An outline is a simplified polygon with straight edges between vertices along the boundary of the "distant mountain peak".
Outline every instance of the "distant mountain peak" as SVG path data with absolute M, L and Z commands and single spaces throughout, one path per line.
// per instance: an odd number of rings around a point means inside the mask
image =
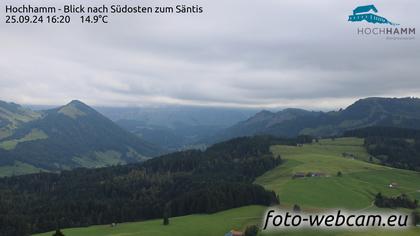
M 358 100 L 353 104 L 356 104 L 362 102 L 393 102 L 391 101 L 398 102 L 402 102 L 400 103 L 409 102 L 420 102 L 420 99 L 416 97 L 403 97 L 399 98 L 395 97 L 391 98 L 392 97 L 366 97 L 368 98 L 363 98 Z
M 70 105 L 75 106 L 79 108 L 90 108 L 90 107 L 81 101 L 79 100 L 72 100 L 71 102 L 66 105 L 66 106 Z
M 270 111 L 266 110 L 261 110 L 261 111 L 255 114 L 255 116 L 263 116 L 270 115 L 274 115 L 274 113 Z
M 286 113 L 297 115 L 312 113 L 310 111 L 298 108 L 287 108 L 281 111 L 277 112 L 277 114 Z
M 85 116 L 93 110 L 93 109 L 84 103 L 78 100 L 72 100 L 71 102 L 66 105 L 62 107 L 58 110 L 58 113 L 65 115 L 74 119 L 77 119 L 78 117 Z

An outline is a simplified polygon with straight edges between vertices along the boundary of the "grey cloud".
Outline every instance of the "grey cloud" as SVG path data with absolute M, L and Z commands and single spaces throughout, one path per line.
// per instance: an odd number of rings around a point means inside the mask
M 292 1 L 261 0 L 203 1 L 188 0 L 181 3 L 204 5 L 205 13 L 201 15 L 171 16 L 114 16 L 110 25 L 82 25 L 75 23 L 70 25 L 46 26 L 0 25 L 1 54 L 0 59 L 0 99 L 25 103 L 58 104 L 77 98 L 96 105 L 136 105 L 177 104 L 273 107 L 298 106 L 308 108 L 333 108 L 347 105 L 357 98 L 371 96 L 420 96 L 420 83 L 418 79 L 420 72 L 420 48 L 419 39 L 408 41 L 391 41 L 381 38 L 356 36 L 356 30 L 360 25 L 346 22 L 347 16 L 356 5 L 364 2 L 348 2 L 329 0 L 312 1 L 308 0 Z M 403 25 L 418 27 L 420 2 L 413 0 L 396 1 L 383 0 L 375 2 L 381 13 Z M 166 2 L 147 0 L 140 4 L 158 5 Z M 118 4 L 139 4 L 137 1 L 118 1 Z M 30 4 L 42 4 L 42 0 L 31 0 Z M 90 1 L 98 4 L 104 1 Z M 7 1 L 16 5 L 16 1 Z

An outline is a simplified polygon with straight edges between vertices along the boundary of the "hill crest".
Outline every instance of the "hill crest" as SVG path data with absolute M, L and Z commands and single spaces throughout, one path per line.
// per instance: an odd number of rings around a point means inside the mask
M 214 142 L 236 137 L 253 135 L 258 134 L 266 134 L 278 136 L 291 137 L 304 134 L 322 137 L 340 135 L 349 130 L 372 126 L 386 126 L 417 129 L 420 129 L 420 99 L 408 97 L 402 98 L 393 98 L 371 97 L 358 100 L 343 110 L 326 112 L 309 111 L 300 109 L 285 109 L 276 113 L 264 110 L 256 114 L 247 120 L 238 123 L 226 129 L 213 138 Z

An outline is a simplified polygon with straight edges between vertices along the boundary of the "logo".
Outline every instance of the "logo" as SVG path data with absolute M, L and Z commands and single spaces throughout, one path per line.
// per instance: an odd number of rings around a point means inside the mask
M 393 25 L 395 26 L 400 24 L 396 24 L 389 21 L 384 17 L 375 14 L 373 14 L 378 12 L 377 8 L 373 5 L 369 5 L 365 6 L 360 6 L 354 9 L 353 11 L 353 15 L 350 15 L 348 21 L 356 22 L 365 21 L 375 24 L 377 23 L 382 24 L 388 24 Z
M 371 5 L 359 6 L 353 10 L 353 14 L 348 17 L 348 22 L 361 22 L 365 21 L 370 24 L 375 26 L 364 26 L 357 28 L 357 35 L 364 36 L 370 36 L 374 37 L 381 36 L 386 36 L 386 40 L 411 40 L 415 39 L 415 27 L 408 27 L 406 26 L 402 27 L 398 26 L 401 24 L 394 23 L 390 21 L 386 18 L 377 14 L 378 10 L 372 3 Z

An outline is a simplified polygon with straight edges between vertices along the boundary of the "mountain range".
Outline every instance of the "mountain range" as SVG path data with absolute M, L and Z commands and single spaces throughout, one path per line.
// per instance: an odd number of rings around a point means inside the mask
M 92 108 L 79 101 L 73 101 L 66 105 L 52 109 L 40 111 L 33 111 L 13 103 L 0 102 L 0 174 L 7 175 L 35 172 L 43 170 L 48 171 L 55 171 L 80 167 L 100 167 L 109 165 L 124 164 L 142 161 L 162 153 L 159 148 L 143 140 L 139 137 L 125 130 Z
M 338 111 L 323 112 L 319 111 L 310 111 L 299 109 L 287 109 L 277 112 L 263 111 L 259 112 L 247 120 L 238 123 L 224 130 L 206 141 L 211 143 L 229 139 L 234 137 L 245 136 L 249 136 L 257 134 L 267 134 L 285 137 L 293 137 L 299 135 L 311 135 L 317 137 L 326 137 L 340 135 L 349 130 L 373 126 L 382 126 L 406 128 L 420 129 L 420 99 L 416 98 L 388 98 L 372 97 L 359 100 L 346 108 Z

